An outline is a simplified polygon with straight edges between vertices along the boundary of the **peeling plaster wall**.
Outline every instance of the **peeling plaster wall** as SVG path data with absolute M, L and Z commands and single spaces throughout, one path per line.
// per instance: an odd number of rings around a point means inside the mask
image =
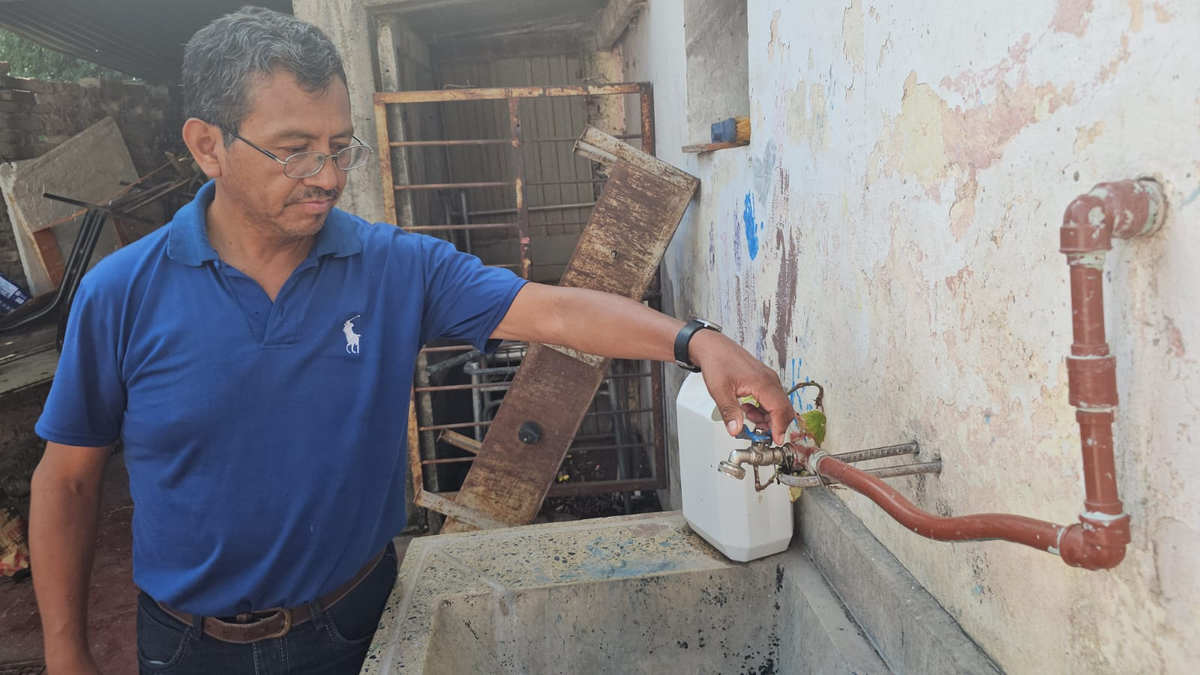
M 838 452 L 914 439 L 946 463 L 938 478 L 893 479 L 894 485 L 925 509 L 940 513 L 1012 512 L 1062 523 L 1074 522 L 1082 505 L 1081 461 L 1064 360 L 1072 338 L 1067 267 L 1058 249 L 1058 229 L 1066 204 L 1097 182 L 1151 174 L 1164 182 L 1171 204 L 1165 229 L 1151 239 L 1117 243 L 1107 262 L 1108 340 L 1117 357 L 1121 401 L 1116 428 L 1118 480 L 1134 532 L 1127 559 L 1113 572 L 1076 571 L 1050 555 L 1008 543 L 932 543 L 894 524 L 864 498 L 838 493 L 981 645 L 1011 673 L 1194 672 L 1200 653 L 1200 452 L 1200 311 L 1200 229 L 1200 81 L 1196 77 L 1200 8 L 1193 0 L 1013 0 L 1003 3 L 749 0 L 749 84 L 754 135 L 750 146 L 701 156 L 681 154 L 688 99 L 682 2 L 652 1 L 620 44 L 627 79 L 653 82 L 659 155 L 702 178 L 701 191 L 666 256 L 666 283 L 677 317 L 695 314 L 715 320 L 791 383 L 811 377 L 827 385 L 828 450 Z

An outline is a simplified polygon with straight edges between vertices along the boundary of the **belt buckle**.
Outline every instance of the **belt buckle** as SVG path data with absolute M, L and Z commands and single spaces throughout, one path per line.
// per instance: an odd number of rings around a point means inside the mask
M 284 626 L 276 633 L 265 636 L 265 639 L 277 639 L 283 637 L 289 632 L 293 622 L 293 616 L 291 608 L 283 608 L 276 611 L 284 617 Z

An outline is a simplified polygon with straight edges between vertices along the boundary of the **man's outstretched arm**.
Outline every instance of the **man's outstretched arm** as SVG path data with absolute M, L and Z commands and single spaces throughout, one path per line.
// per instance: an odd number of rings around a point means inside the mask
M 521 289 L 492 337 L 566 346 L 583 352 L 614 358 L 674 361 L 673 342 L 684 323 L 624 297 L 592 290 L 529 283 Z M 731 435 L 736 435 L 743 426 L 743 412 L 738 403 L 740 397 L 753 395 L 768 416 L 768 423 L 777 444 L 782 444 L 794 413 L 777 375 L 732 340 L 715 331 L 701 330 L 691 338 L 688 356 L 702 371 L 707 388 L 716 403 Z

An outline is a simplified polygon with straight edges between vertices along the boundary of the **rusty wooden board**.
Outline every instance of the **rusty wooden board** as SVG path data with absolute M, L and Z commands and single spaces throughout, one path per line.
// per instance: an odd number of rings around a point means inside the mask
M 476 459 L 453 503 L 460 514 L 469 514 L 475 525 L 451 516 L 441 532 L 467 531 L 485 523 L 526 524 L 533 521 L 608 367 L 608 359 L 541 345 L 532 344 L 485 438 Z M 700 181 L 595 129 L 588 129 L 581 140 L 580 154 L 612 164 L 609 178 L 563 277 L 562 285 L 591 288 L 641 300 L 667 247 Z M 530 425 L 536 425 L 538 439 L 530 443 Z

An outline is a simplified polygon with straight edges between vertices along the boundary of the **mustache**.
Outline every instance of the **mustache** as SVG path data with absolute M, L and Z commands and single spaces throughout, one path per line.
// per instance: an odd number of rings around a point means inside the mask
M 340 194 L 338 190 L 326 190 L 319 188 L 308 188 L 300 197 L 290 200 L 288 204 L 312 201 L 336 201 Z

